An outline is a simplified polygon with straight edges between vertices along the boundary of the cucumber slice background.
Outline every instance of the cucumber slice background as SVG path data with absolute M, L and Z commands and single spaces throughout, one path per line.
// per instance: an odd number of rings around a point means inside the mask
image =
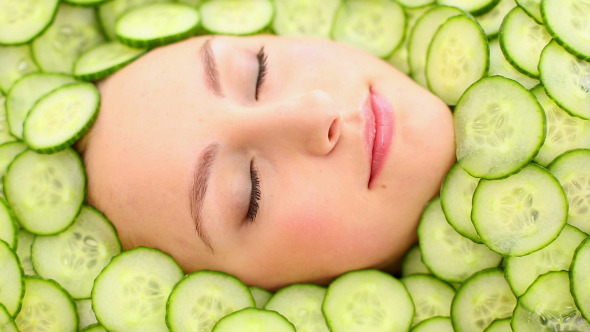
M 519 83 L 529 90 L 540 84 L 539 80 L 526 75 L 517 70 L 514 66 L 507 61 L 501 49 L 499 40 L 497 37 L 496 39 L 489 41 L 490 57 L 490 64 L 488 74 L 490 76 L 502 76 L 513 80 Z
M 264 307 L 273 294 L 269 291 L 261 288 L 257 286 L 248 286 L 249 289 L 255 302 L 255 306 L 260 309 L 264 308 Z
M 272 2 L 268 0 L 207 0 L 201 4 L 200 9 L 202 17 L 202 25 L 206 30 L 214 33 L 236 35 L 247 35 L 256 33 L 261 31 L 270 25 L 274 15 L 274 7 Z
M 454 332 L 454 331 L 450 317 L 434 317 L 427 320 L 423 321 L 412 329 L 411 332 Z
M 0 240 L 4 241 L 12 250 L 16 249 L 18 240 L 17 231 L 17 225 L 14 220 L 12 214 L 4 200 L 0 199 Z
M 415 274 L 433 274 L 423 263 L 419 245 L 415 245 L 406 253 L 403 259 L 402 264 L 402 277 L 404 277 Z
M 570 277 L 572 295 L 577 306 L 586 320 L 590 320 L 590 241 L 587 237 L 576 250 L 572 261 Z
M 543 23 L 543 20 L 541 12 L 541 0 L 515 0 L 519 7 L 520 7 L 530 16 L 538 23 L 541 24 Z
M 542 0 L 541 5 L 541 11 L 545 25 L 557 42 L 571 53 L 584 60 L 590 61 L 590 22 L 588 19 L 590 16 L 590 0 Z
M 318 37 L 329 38 L 335 15 L 343 0 L 325 0 L 320 2 L 312 0 L 274 0 L 275 10 L 275 16 L 272 22 L 272 28 L 275 33 L 279 35 L 296 35 Z
M 5 0 L 0 3 L 0 45 L 22 44 L 30 41 L 44 31 L 52 22 L 60 0 Z
M 501 0 L 437 0 L 437 4 L 456 7 L 464 10 L 474 15 L 481 15 L 486 13 L 493 9 Z
M 8 312 L 5 306 L 1 303 L 0 304 L 0 330 L 4 332 L 19 332 L 11 316 Z
M 451 304 L 455 294 L 455 289 L 445 282 L 431 275 L 416 274 L 400 279 L 407 289 L 411 297 L 414 304 L 415 310 L 412 326 L 415 326 L 423 321 L 430 319 L 437 316 L 442 316 L 446 317 L 450 316 Z
M 263 309 L 276 311 L 293 324 L 297 331 L 322 332 L 330 332 L 327 326 L 322 311 L 322 305 L 326 292 L 326 288 L 312 284 L 293 284 L 279 290 L 273 295 Z
M 101 79 L 115 72 L 144 54 L 146 50 L 138 48 L 133 48 L 118 42 L 109 42 L 100 44 L 89 50 L 80 56 L 74 65 L 73 75 L 77 78 L 92 81 Z
M 39 70 L 33 59 L 31 52 L 31 48 L 29 44 L 24 45 L 16 46 L 0 46 L 0 89 L 6 93 L 7 93 L 14 83 L 23 76 L 27 74 Z
M 295 332 L 296 330 L 294 326 L 287 319 L 276 312 L 272 311 L 254 308 L 245 308 L 222 318 L 215 326 L 212 331 L 215 332 L 232 332 L 236 331 L 249 332 L 267 331 L 282 332 Z
M 115 28 L 117 19 L 126 12 L 136 7 L 151 3 L 161 2 L 173 2 L 173 0 L 110 0 L 99 6 L 97 13 L 103 30 L 107 38 L 111 40 L 116 40 Z
M 514 0 L 501 0 L 493 9 L 486 13 L 482 15 L 476 17 L 476 19 L 490 40 L 497 37 L 501 27 L 501 25 L 505 17 L 516 5 Z
M 0 303 L 4 305 L 9 315 L 13 317 L 20 311 L 22 298 L 25 291 L 24 285 L 23 272 L 21 265 L 16 254 L 11 249 L 6 242 L 0 240 L 0 263 L 2 267 L 0 271 L 0 293 Z

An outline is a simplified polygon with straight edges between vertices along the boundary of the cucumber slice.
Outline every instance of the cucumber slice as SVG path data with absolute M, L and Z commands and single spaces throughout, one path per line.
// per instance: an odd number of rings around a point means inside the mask
M 264 307 L 273 294 L 269 291 L 256 286 L 248 286 L 249 289 L 255 302 L 255 307 L 260 309 L 264 308 Z
M 590 325 L 582 316 L 574 301 L 570 292 L 570 284 L 567 271 L 559 271 L 557 272 L 550 272 L 540 276 L 518 300 L 517 308 L 514 311 L 511 325 L 514 331 L 532 332 L 545 331 L 590 331 Z
M 419 245 L 415 245 L 406 253 L 403 259 L 402 264 L 402 277 L 404 277 L 415 274 L 433 274 L 424 264 L 422 260 L 420 249 Z
M 36 274 L 33 267 L 31 259 L 31 249 L 33 241 L 35 236 L 24 229 L 20 228 L 18 232 L 18 245 L 16 251 L 18 257 L 23 269 L 24 275 L 29 276 L 35 276 Z
M 131 330 L 148 332 L 153 331 L 167 331 L 165 320 L 166 310 L 166 302 L 174 285 L 179 282 L 184 275 L 182 270 L 171 256 L 156 249 L 139 247 L 134 249 L 123 252 L 112 259 L 95 280 L 92 292 L 92 301 L 96 316 L 100 324 L 108 330 L 127 331 Z
M 27 45 L 13 46 L 0 46 L 0 90 L 7 92 L 17 80 L 28 73 L 39 71 L 38 68 L 32 57 L 30 45 L 26 44 Z
M 6 117 L 6 108 L 5 106 L 6 102 L 6 98 L 0 91 L 0 145 L 1 145 L 8 142 L 14 141 L 17 139 L 15 137 L 11 135 Z
M 274 0 L 276 13 L 272 24 L 272 28 L 275 33 L 279 35 L 294 35 L 316 37 L 330 38 L 330 33 L 336 12 L 341 4 L 342 0 L 325 0 L 320 2 L 312 0 Z
M 75 301 L 79 320 L 78 330 L 81 330 L 89 326 L 97 323 L 96 317 L 92 308 L 92 300 L 89 298 L 85 299 L 80 299 Z
M 74 76 L 80 79 L 91 81 L 99 80 L 119 70 L 145 53 L 145 49 L 132 48 L 118 42 L 109 42 L 100 44 L 81 55 L 75 63 L 73 72 Z
M 0 331 L 7 332 L 19 332 L 11 316 L 8 312 L 5 306 L 1 303 L 0 304 Z
M 488 73 L 489 76 L 502 76 L 513 80 L 521 84 L 527 89 L 531 89 L 540 84 L 540 81 L 524 74 L 514 68 L 514 66 L 507 61 L 501 49 L 499 40 L 497 38 L 489 42 L 490 56 L 490 65 Z
M 508 281 L 513 292 L 516 296 L 521 296 L 536 279 L 540 275 L 551 271 L 568 270 L 571 264 L 574 252 L 577 247 L 587 236 L 585 233 L 570 225 L 566 225 L 556 240 L 544 248 L 525 256 L 517 257 L 507 257 L 505 260 L 505 274 Z
M 64 2 L 72 5 L 83 6 L 96 6 L 112 0 L 63 0 Z
M 79 331 L 82 332 L 108 332 L 106 329 L 99 324 L 97 323 L 98 324 L 93 324 Z
M 57 235 L 38 237 L 34 240 L 32 247 L 32 261 L 35 271 L 42 277 L 55 280 L 71 294 L 74 299 L 90 298 L 94 280 L 111 259 L 121 251 L 121 245 L 113 226 L 102 213 L 88 206 L 84 206 L 73 224 L 65 231 Z
M 436 276 L 448 282 L 463 282 L 474 273 L 487 268 L 496 267 L 500 264 L 502 257 L 492 251 L 482 244 L 478 244 L 458 234 L 448 223 L 442 210 L 439 198 L 436 198 L 428 204 L 423 213 L 418 228 L 418 234 L 422 256 L 425 264 Z
M 511 323 L 511 316 L 510 318 L 502 319 L 497 319 L 492 322 L 484 331 L 485 332 L 512 332 Z
M 26 144 L 19 141 L 14 142 L 10 142 L 0 145 L 0 179 L 4 178 L 10 163 L 12 162 L 17 155 L 21 153 L 27 149 Z M 0 183 L 0 197 L 5 198 L 3 183 Z
M 254 308 L 246 308 L 222 318 L 215 326 L 212 331 L 215 332 L 255 332 L 262 331 L 285 332 L 295 332 L 296 330 L 294 326 L 285 318 L 278 313 L 277 312 Z
M 414 312 L 414 307 L 409 294 L 404 285 L 392 276 L 377 270 L 359 270 L 345 273 L 336 278 L 329 286 L 322 307 L 323 312 L 330 331 L 346 332 L 359 331 L 405 331 L 410 329 Z
M 515 6 L 514 0 L 502 0 L 490 11 L 482 15 L 476 17 L 477 21 L 480 25 L 489 39 L 492 39 L 497 37 L 501 27 L 503 21 L 505 17 Z
M 60 6 L 54 22 L 44 33 L 32 42 L 32 49 L 33 55 L 37 63 L 42 70 L 46 72 L 54 72 L 72 74 L 74 62 L 85 51 L 94 46 L 104 41 L 105 38 L 102 32 L 93 8 L 66 5 L 62 3 Z
M 461 235 L 477 243 L 482 243 L 480 238 L 475 229 L 471 220 L 471 214 L 473 194 L 480 179 L 471 176 L 463 168 L 460 163 L 456 163 L 448 172 L 443 182 L 440 193 L 441 205 L 446 218 L 450 225 Z
M 218 34 L 243 35 L 253 34 L 261 31 L 270 25 L 274 15 L 274 10 L 273 3 L 269 0 L 207 0 L 201 4 L 200 9 L 203 27 L 208 31 Z
M 590 120 L 590 62 L 581 60 L 569 53 L 554 41 L 553 41 L 544 48 L 539 63 L 540 78 L 545 88 L 548 95 L 562 108 L 574 116 Z
M 538 65 L 541 53 L 544 47 L 551 41 L 551 37 L 543 25 L 538 24 L 531 18 L 519 7 L 515 7 L 506 16 L 503 22 L 499 37 L 502 50 L 508 61 L 517 69 L 523 73 L 537 79 L 539 75 Z
M 412 328 L 411 332 L 454 332 L 454 331 L 450 317 L 434 317 L 424 321 Z
M 590 0 L 542 0 L 541 5 L 541 10 L 544 22 L 546 27 L 557 42 L 571 53 L 584 60 L 590 61 L 590 19 Z
M 425 74 L 425 69 L 426 61 L 429 45 L 437 30 L 448 18 L 466 13 L 457 8 L 445 6 L 436 6 L 428 11 L 421 17 L 417 21 L 409 36 L 408 54 L 411 75 L 414 80 L 423 87 L 427 87 L 427 82 Z
M 202 1 L 203 0 L 178 0 L 178 2 L 190 5 L 196 8 L 198 8 L 200 5 Z
M 117 19 L 126 12 L 136 7 L 151 3 L 161 2 L 171 2 L 174 0 L 110 0 L 99 6 L 97 12 L 102 28 L 108 39 L 112 40 L 116 40 L 115 28 Z
M 415 310 L 412 326 L 415 326 L 421 322 L 437 316 L 450 316 L 451 303 L 455 295 L 455 289 L 445 282 L 431 275 L 426 275 L 416 274 L 400 279 L 408 291 L 414 304 Z
M 32 73 L 25 76 L 15 83 L 7 95 L 6 105 L 7 119 L 11 134 L 20 139 L 23 139 L 23 124 L 28 113 L 37 101 L 44 95 L 61 86 L 75 82 L 74 78 L 68 75 L 45 73 Z
M 279 290 L 271 298 L 263 309 L 272 310 L 277 312 L 289 320 L 294 326 L 298 332 L 330 332 L 327 326 L 322 311 L 322 305 L 326 292 L 326 288 L 317 285 L 307 284 L 293 284 Z
M 501 0 L 437 0 L 438 5 L 444 5 L 456 7 L 469 12 L 473 15 L 481 15 L 486 13 L 493 9 Z
M 4 201 L 5 200 L 0 199 L 0 240 L 5 241 L 12 250 L 16 250 L 18 238 L 17 233 L 17 226 L 14 220 L 11 212 L 9 208 Z
M 477 231 L 484 243 L 492 250 L 502 255 L 509 256 L 523 256 L 545 247 L 557 238 L 567 221 L 568 205 L 565 193 L 557 179 L 541 166 L 531 163 L 518 173 L 506 178 L 498 180 L 488 180 L 482 179 L 478 185 L 473 197 L 472 220 Z
M 542 106 L 546 116 L 547 124 L 547 135 L 539 153 L 535 156 L 534 161 L 541 165 L 546 166 L 558 156 L 567 151 L 580 148 L 590 148 L 590 121 L 572 116 L 561 108 L 552 100 L 548 97 L 543 86 L 539 85 L 532 90 L 535 95 Z
M 467 280 L 459 289 L 452 303 L 451 312 L 452 323 L 455 331 L 460 332 L 466 331 L 470 332 L 483 331 L 496 319 L 503 319 L 511 316 L 516 305 L 517 301 L 508 284 L 501 269 L 495 268 L 478 272 Z
M 0 45 L 21 44 L 29 42 L 40 34 L 51 24 L 58 7 L 59 0 L 5 0 L 0 3 Z
M 520 170 L 532 160 L 539 150 L 545 138 L 546 128 L 546 121 L 542 108 L 533 94 L 516 82 L 499 76 L 485 77 L 469 88 L 461 98 L 454 111 L 455 134 L 457 145 L 457 158 L 465 170 L 474 177 L 492 179 L 504 177 Z
M 55 90 L 41 98 L 29 112 L 25 120 L 23 130 L 23 138 L 29 148 L 41 153 L 54 153 L 69 147 L 81 137 L 90 127 L 98 115 L 100 100 L 98 89 L 92 83 L 74 83 Z
M 238 279 L 225 273 L 215 271 L 201 270 L 187 276 L 172 289 L 166 305 L 166 323 L 172 332 L 177 331 L 192 331 L 196 326 L 203 331 L 210 331 L 221 318 L 241 309 L 254 306 L 255 302 L 248 288 Z
M 378 57 L 385 58 L 389 57 L 402 42 L 404 38 L 406 21 L 403 9 L 398 3 L 392 0 L 349 0 L 342 3 L 336 14 L 335 20 L 331 35 L 334 40 L 356 46 Z
M 520 7 L 531 17 L 539 24 L 543 24 L 543 20 L 541 12 L 541 0 L 515 0 L 518 6 Z
M 428 86 L 432 92 L 438 96 L 449 105 L 455 105 L 467 88 L 482 77 L 487 71 L 489 64 L 489 50 L 486 35 L 477 22 L 473 19 L 464 15 L 458 15 L 450 18 L 438 28 L 430 44 L 427 54 L 425 69 L 425 73 Z
M 23 278 L 24 276 L 22 268 L 17 256 L 11 249 L 6 242 L 0 240 L 0 265 L 2 268 L 0 271 L 0 303 L 4 305 L 10 316 L 14 317 L 18 313 L 21 308 L 21 301 L 25 291 Z
M 422 8 L 436 3 L 436 0 L 397 0 L 398 4 L 399 3 L 406 8 L 414 9 L 415 8 Z
M 548 169 L 560 182 L 566 194 L 569 206 L 567 223 L 576 227 L 586 233 L 590 233 L 590 198 L 587 193 L 590 189 L 590 149 L 580 149 L 567 152 L 561 155 L 549 165 Z
M 184 39 L 194 34 L 199 26 L 200 18 L 199 11 L 195 8 L 185 4 L 177 3 L 153 3 L 134 8 L 121 16 L 117 21 L 115 28 L 115 32 L 118 39 L 125 44 L 132 47 L 141 48 L 151 48 L 167 44 Z
M 569 274 L 571 285 L 571 291 L 576 304 L 579 309 L 586 320 L 590 319 L 590 250 L 590 241 L 587 237 L 576 250 L 572 262 L 570 276 Z
M 4 179 L 4 187 L 8 202 L 21 225 L 30 232 L 39 235 L 49 235 L 58 233 L 63 231 L 73 223 L 80 210 L 84 199 L 86 184 L 86 180 L 82 162 L 77 153 L 69 148 L 58 153 L 47 155 L 28 150 L 22 153 L 12 162 Z

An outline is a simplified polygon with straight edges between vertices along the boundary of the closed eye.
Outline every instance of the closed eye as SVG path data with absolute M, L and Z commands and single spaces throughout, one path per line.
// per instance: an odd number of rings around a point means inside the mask
M 257 170 L 254 165 L 253 159 L 250 164 L 251 190 L 250 197 L 250 201 L 246 217 L 249 222 L 254 222 L 258 211 L 260 198 L 261 198 L 260 181 L 259 174 Z
M 255 100 L 258 100 L 260 90 L 263 83 L 264 83 L 268 68 L 267 66 L 267 62 L 268 58 L 266 53 L 265 52 L 264 47 L 263 45 L 257 54 L 257 58 L 259 66 L 258 74 L 256 82 L 255 95 Z

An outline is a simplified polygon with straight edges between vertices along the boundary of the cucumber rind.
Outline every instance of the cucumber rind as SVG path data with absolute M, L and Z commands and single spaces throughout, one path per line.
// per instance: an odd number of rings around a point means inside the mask
M 238 330 L 242 332 L 273 331 L 274 332 L 295 332 L 296 330 L 292 323 L 289 322 L 285 317 L 274 311 L 249 307 L 250 308 L 245 308 L 228 315 L 219 320 L 212 330 L 212 332 L 233 332 Z
M 478 23 L 479 23 L 486 34 L 489 40 L 497 38 L 501 28 L 502 22 L 509 11 L 514 8 L 514 0 L 501 0 L 493 9 L 486 13 L 475 17 Z
M 481 0 L 477 1 L 469 0 L 437 0 L 438 5 L 444 5 L 456 7 L 461 9 L 467 11 L 473 15 L 482 15 L 488 12 L 494 8 L 501 0 Z
M 216 34 L 241 35 L 250 35 L 255 34 L 264 30 L 270 26 L 275 16 L 275 5 L 270 0 L 242 0 L 238 1 L 232 0 L 207 0 L 201 4 L 199 8 L 202 18 L 202 27 L 207 31 Z M 248 7 L 238 7 L 238 3 L 241 6 L 250 6 Z M 233 24 L 237 21 L 242 24 Z
M 92 7 L 97 6 L 109 1 L 113 1 L 111 0 L 62 0 L 66 3 L 77 6 L 88 6 Z
M 590 236 L 582 241 L 575 251 L 575 252 L 570 269 L 570 275 L 569 273 L 571 292 L 575 303 L 582 315 L 586 320 L 590 320 L 590 293 L 588 286 L 590 283 L 590 275 L 588 266 L 590 266 Z
M 505 57 L 502 51 L 498 38 L 489 41 L 490 57 L 490 65 L 488 73 L 488 76 L 502 76 L 513 80 L 519 83 L 529 90 L 540 84 L 540 81 L 522 73 L 515 68 Z
M 484 331 L 485 332 L 511 332 L 512 330 L 511 325 L 510 327 L 512 317 L 509 318 L 499 319 L 494 320 Z
M 18 225 L 16 220 L 12 212 L 4 199 L 0 197 L 0 239 L 7 243 L 12 250 L 16 250 L 18 243 Z
M 0 45 L 18 45 L 25 44 L 30 42 L 42 34 L 52 23 L 58 11 L 59 0 L 29 1 L 26 3 L 22 0 L 17 0 L 13 1 L 5 1 L 1 4 L 8 7 L 0 7 L 0 12 L 8 13 L 5 18 L 0 16 Z M 24 20 L 26 25 L 35 24 L 34 28 L 19 26 L 13 27 L 9 26 L 14 22 L 6 22 L 9 17 L 19 16 L 18 8 L 13 9 L 24 3 L 29 6 L 29 9 L 34 8 L 37 10 L 46 10 L 45 15 L 41 17 L 36 16 L 33 20 L 28 17 Z M 18 12 L 10 12 L 15 9 Z M 22 33 L 26 31 L 29 33 Z
M 147 50 L 134 48 L 115 41 L 100 44 L 90 49 L 81 55 L 75 63 L 73 73 L 74 77 L 88 81 L 95 81 L 103 78 L 117 71 L 142 56 Z
M 556 42 L 558 43 L 570 53 L 583 60 L 590 61 L 590 44 L 588 40 L 588 26 L 584 24 L 590 14 L 590 1 L 586 0 L 541 0 L 541 13 L 545 26 Z M 574 15 L 579 15 L 578 19 L 576 23 L 570 23 Z M 580 31 L 571 31 L 576 28 Z M 565 26 L 567 22 L 569 25 Z M 576 8 L 571 7 L 576 6 Z
M 532 18 L 539 24 L 543 24 L 543 20 L 540 7 L 541 5 L 541 0 L 515 0 L 516 4 L 520 7 Z
M 4 332 L 19 332 L 13 319 L 9 313 L 4 305 L 5 304 L 0 303 L 0 330 Z
M 452 325 L 451 318 L 449 317 L 444 317 L 436 316 L 438 317 L 433 317 L 423 321 L 418 324 L 411 329 L 410 332 L 454 332 Z
M 322 303 L 325 297 L 326 288 L 313 284 L 294 284 L 284 287 L 279 290 L 272 296 L 264 307 L 267 310 L 272 310 L 277 312 L 289 320 L 295 327 L 297 331 L 329 332 L 325 319 L 322 312 Z
M 23 296 L 25 291 L 24 274 L 22 266 L 16 254 L 5 241 L 0 240 L 0 261 L 2 268 L 0 272 L 0 285 L 3 285 L 0 289 L 0 304 L 3 304 L 10 317 L 15 317 L 21 309 Z

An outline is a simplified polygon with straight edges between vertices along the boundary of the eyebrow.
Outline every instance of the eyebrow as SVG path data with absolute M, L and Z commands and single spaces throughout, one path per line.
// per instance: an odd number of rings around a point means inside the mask
M 219 75 L 215 58 L 213 51 L 211 47 L 211 42 L 213 38 L 210 38 L 205 41 L 200 50 L 201 54 L 201 58 L 204 69 L 205 77 L 204 77 L 207 88 L 215 95 L 219 97 L 224 97 L 220 82 Z
M 209 236 L 203 226 L 203 221 L 201 212 L 203 207 L 203 202 L 207 191 L 209 179 L 211 174 L 211 167 L 217 155 L 219 144 L 217 143 L 210 143 L 200 154 L 193 172 L 193 180 L 191 184 L 189 192 L 190 212 L 195 225 L 195 229 L 198 235 L 207 246 L 213 251 Z

